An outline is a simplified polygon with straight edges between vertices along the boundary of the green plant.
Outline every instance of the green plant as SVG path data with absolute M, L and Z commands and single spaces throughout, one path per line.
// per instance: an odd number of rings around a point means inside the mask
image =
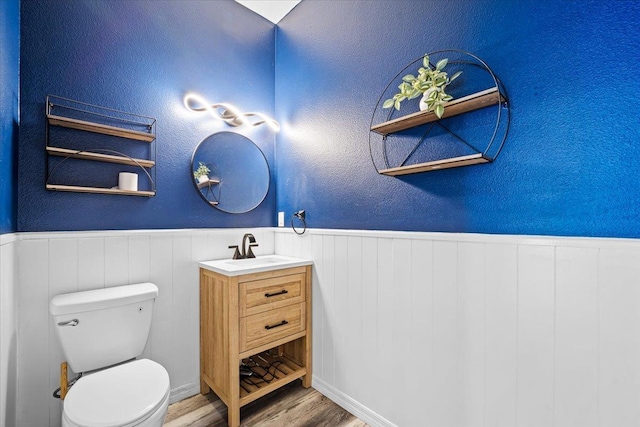
M 383 108 L 388 108 L 395 107 L 398 111 L 403 100 L 416 98 L 422 95 L 427 106 L 427 111 L 433 111 L 439 119 L 444 114 L 444 104 L 454 98 L 445 92 L 445 88 L 463 72 L 461 70 L 450 76 L 443 70 L 449 60 L 445 58 L 437 62 L 436 66 L 432 69 L 429 60 L 429 56 L 425 55 L 423 59 L 423 67 L 419 68 L 417 77 L 411 74 L 405 75 L 402 79 L 402 83 L 397 87 L 400 91 L 391 98 L 384 101 Z
M 194 176 L 197 180 L 198 179 L 202 176 L 207 176 L 211 171 L 207 166 L 207 165 L 202 162 L 199 162 L 199 166 L 198 167 L 194 172 Z

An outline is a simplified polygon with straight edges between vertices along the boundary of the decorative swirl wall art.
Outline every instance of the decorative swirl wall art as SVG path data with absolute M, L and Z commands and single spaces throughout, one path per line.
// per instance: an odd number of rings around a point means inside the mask
M 208 112 L 214 118 L 224 121 L 227 125 L 235 127 L 246 124 L 254 127 L 264 124 L 268 125 L 273 131 L 277 132 L 281 129 L 278 122 L 261 113 L 255 112 L 250 112 L 244 113 L 229 103 L 211 103 L 201 96 L 193 93 L 188 93 L 183 100 L 184 105 L 188 110 L 196 112 Z

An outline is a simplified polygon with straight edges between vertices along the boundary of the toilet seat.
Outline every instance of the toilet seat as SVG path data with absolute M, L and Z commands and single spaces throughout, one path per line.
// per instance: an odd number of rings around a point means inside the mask
M 138 425 L 151 416 L 168 403 L 170 386 L 168 373 L 159 363 L 146 359 L 140 359 L 90 374 L 82 377 L 70 389 L 64 401 L 63 417 L 74 426 L 81 427 L 129 427 Z

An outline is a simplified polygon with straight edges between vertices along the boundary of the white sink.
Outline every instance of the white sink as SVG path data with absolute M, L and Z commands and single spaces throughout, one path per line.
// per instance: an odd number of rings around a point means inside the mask
M 313 261 L 304 259 L 279 255 L 265 255 L 252 258 L 236 260 L 228 259 L 199 262 L 199 266 L 206 269 L 228 276 L 236 276 L 240 275 L 301 266 L 311 265 Z

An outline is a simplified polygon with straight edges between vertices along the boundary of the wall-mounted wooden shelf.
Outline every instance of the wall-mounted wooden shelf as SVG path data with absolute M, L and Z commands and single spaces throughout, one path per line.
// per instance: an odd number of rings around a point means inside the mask
M 60 126 L 73 129 L 114 136 L 147 142 L 151 142 L 155 139 L 155 135 L 151 133 L 133 130 L 90 122 L 71 118 L 48 114 L 47 113 L 47 118 L 50 125 Z
M 216 179 L 210 179 L 210 180 L 200 183 L 197 184 L 197 187 L 200 188 L 209 187 L 207 186 L 215 185 L 220 183 L 220 180 Z
M 155 162 L 151 160 L 131 158 L 123 156 L 111 155 L 87 151 L 83 151 L 68 149 L 57 147 L 47 146 L 46 149 L 49 154 L 55 156 L 97 161 L 112 163 L 149 168 L 155 166 Z
M 448 102 L 445 106 L 442 119 L 458 115 L 490 106 L 506 101 L 499 92 L 497 87 L 495 87 L 479 92 Z M 384 135 L 408 129 L 428 123 L 440 120 L 433 112 L 421 111 L 394 119 L 371 127 L 371 131 Z
M 430 171 L 471 165 L 484 163 L 488 163 L 492 160 L 486 158 L 480 153 L 470 155 L 437 160 L 423 163 L 380 170 L 379 173 L 390 176 L 396 176 Z
M 137 196 L 151 197 L 155 195 L 155 191 L 132 191 L 108 188 L 78 186 L 47 184 L 45 189 L 56 191 L 77 192 L 86 193 L 109 194 Z

